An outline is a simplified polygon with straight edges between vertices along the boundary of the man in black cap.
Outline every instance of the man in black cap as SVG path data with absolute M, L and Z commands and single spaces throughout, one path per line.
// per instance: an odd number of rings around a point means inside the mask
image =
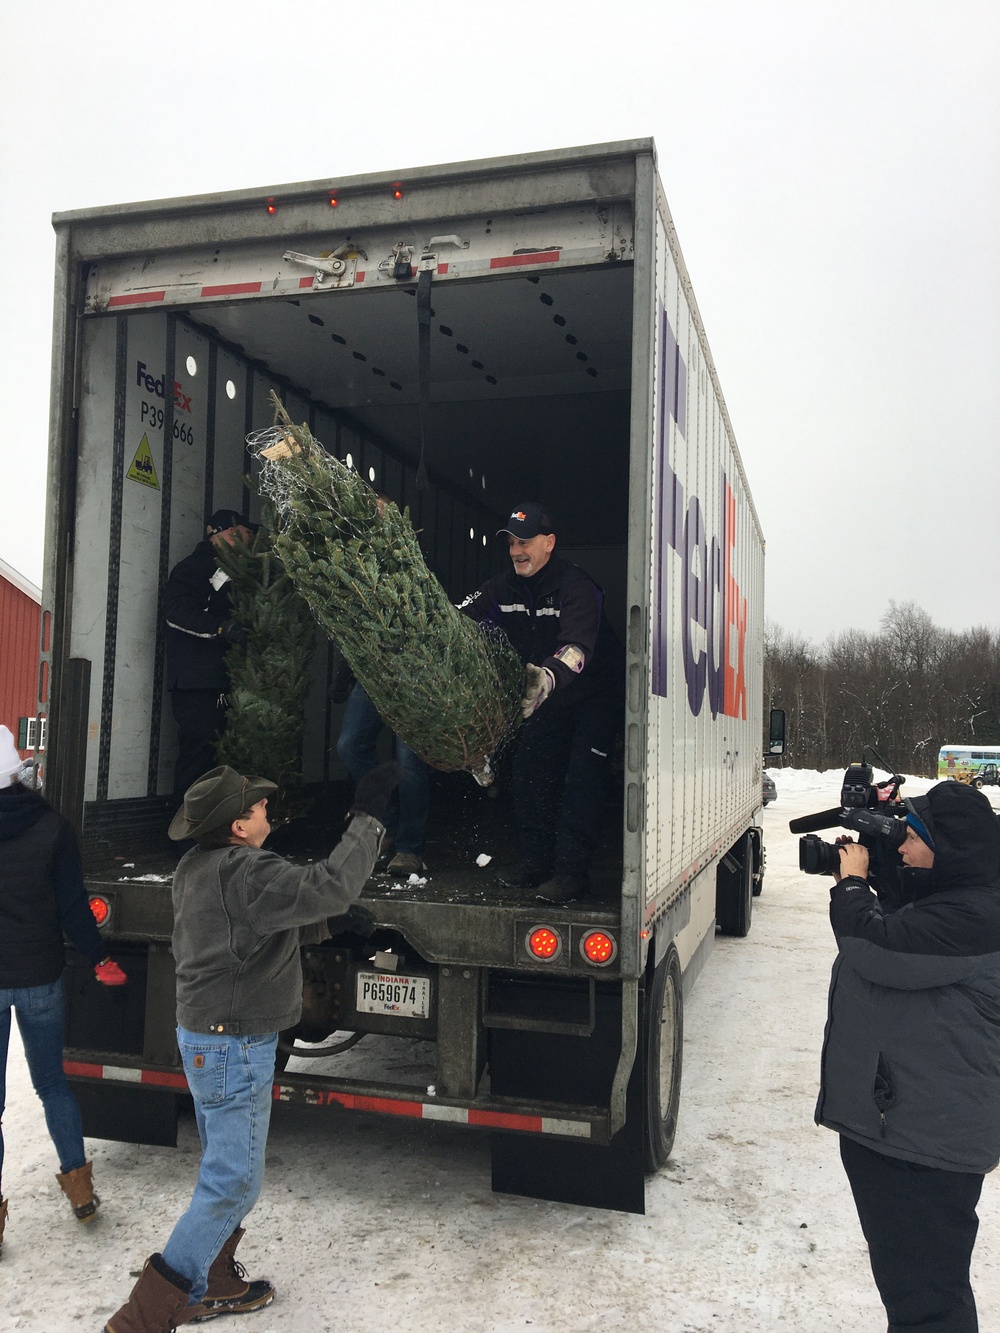
M 552 519 L 539 502 L 531 501 L 515 506 L 497 537 L 506 536 L 512 569 L 488 581 L 462 608 L 476 621 L 500 626 L 527 667 L 522 713 L 525 718 L 513 760 L 513 794 L 524 862 L 512 880 L 518 887 L 536 888 L 540 900 L 559 904 L 585 897 L 589 888 L 589 870 L 604 811 L 609 751 L 614 739 L 624 680 L 624 651 L 605 615 L 603 590 L 582 569 L 554 554 L 556 541 Z
M 1000 1160 L 1000 825 L 987 797 L 960 782 L 943 781 L 904 803 L 908 811 L 899 880 L 903 905 L 891 912 L 869 889 L 869 851 L 855 842 L 844 842 L 829 911 L 839 951 L 833 967 L 816 1121 L 840 1134 L 840 1150 L 869 1250 L 872 1271 L 888 1316 L 890 1333 L 906 1329 L 940 1333 L 973 1333 L 979 1328 L 970 1278 L 970 1263 L 978 1227 L 976 1208 L 985 1176 Z
M 196 840 L 174 872 L 172 950 L 176 968 L 177 1037 L 203 1147 L 193 1199 L 162 1250 L 148 1259 L 127 1303 L 108 1320 L 104 1333 L 166 1333 L 187 1322 L 260 1309 L 275 1297 L 267 1280 L 248 1281 L 233 1254 L 243 1235 L 242 1221 L 254 1206 L 262 1187 L 278 1033 L 300 1021 L 303 983 L 299 950 L 300 928 L 349 912 L 371 873 L 384 831 L 384 811 L 400 774 L 395 764 L 383 764 L 360 779 L 344 837 L 325 860 L 301 867 L 261 848 L 270 831 L 266 807 L 275 783 L 219 765 L 190 787 L 169 831 L 174 841 Z
M 205 536 L 192 553 L 176 565 L 168 577 L 165 593 L 167 687 L 177 728 L 178 749 L 174 777 L 174 799 L 179 805 L 191 783 L 215 765 L 214 741 L 225 725 L 226 693 L 230 685 L 224 659 L 229 645 L 247 641 L 246 628 L 233 618 L 227 583 L 230 577 L 216 564 L 214 547 L 249 540 L 253 524 L 233 509 L 218 509 L 207 520 Z

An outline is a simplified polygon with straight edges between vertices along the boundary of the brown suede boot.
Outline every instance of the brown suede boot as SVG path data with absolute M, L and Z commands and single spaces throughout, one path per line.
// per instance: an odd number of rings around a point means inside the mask
M 94 1193 L 92 1179 L 93 1161 L 87 1161 L 84 1165 L 66 1173 L 57 1173 L 56 1179 L 72 1205 L 75 1215 L 80 1222 L 87 1222 L 92 1220 L 100 1204 L 100 1200 Z
M 191 1282 L 175 1271 L 156 1253 L 149 1258 L 125 1305 L 120 1308 L 105 1325 L 103 1333 L 171 1333 L 188 1304 Z
M 8 1213 L 8 1200 L 3 1198 L 0 1202 L 0 1253 L 2 1253 L 3 1236 Z
M 268 1280 L 247 1281 L 245 1269 L 234 1257 L 234 1253 L 245 1233 L 244 1229 L 238 1228 L 227 1240 L 209 1269 L 206 1292 L 200 1303 L 188 1306 L 177 1320 L 178 1325 L 189 1322 L 202 1322 L 224 1314 L 251 1312 L 267 1306 L 274 1298 L 275 1290 Z

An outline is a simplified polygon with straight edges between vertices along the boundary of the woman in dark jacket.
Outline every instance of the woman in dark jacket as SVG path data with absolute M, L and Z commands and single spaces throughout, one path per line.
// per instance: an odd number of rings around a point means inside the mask
M 126 975 L 108 957 L 88 905 L 75 835 L 71 827 L 39 794 L 18 780 L 22 765 L 9 729 L 0 725 L 0 1116 L 5 1105 L 7 1060 L 12 1008 L 15 1012 L 33 1085 L 43 1105 L 47 1126 L 60 1161 L 59 1182 L 80 1222 L 92 1219 L 100 1203 L 92 1187 L 92 1163 L 85 1158 L 80 1111 L 62 1069 L 64 1006 L 61 976 L 64 966 L 64 934 L 94 965 L 98 980 L 106 985 L 123 985 Z M 9 1206 L 0 1189 L 0 1246 Z M 3 1137 L 0 1129 L 0 1177 L 2 1181 Z
M 889 1333 L 912 1328 L 927 1333 L 971 1333 L 979 1327 L 968 1273 L 978 1226 L 976 1209 L 985 1174 L 1000 1160 L 1000 825 L 986 797 L 962 783 L 945 781 L 909 801 L 900 879 L 906 905 L 886 912 L 867 883 L 868 852 L 853 842 L 841 847 L 840 875 L 831 895 L 831 919 L 839 950 L 832 974 L 816 1121 L 839 1133 L 842 1155 L 869 1250 L 873 1274 L 889 1317 Z

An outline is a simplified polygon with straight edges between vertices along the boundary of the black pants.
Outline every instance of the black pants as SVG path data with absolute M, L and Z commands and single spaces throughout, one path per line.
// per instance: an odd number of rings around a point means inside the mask
M 543 704 L 522 728 L 513 763 L 515 813 L 526 863 L 541 870 L 586 877 L 603 821 L 607 800 L 608 753 L 614 738 L 615 713 L 610 701 L 598 696 L 567 708 L 552 699 Z
M 841 1135 L 841 1154 L 869 1250 L 872 1272 L 889 1319 L 889 1333 L 920 1329 L 920 1333 L 976 1333 L 979 1327 L 970 1279 L 970 1264 L 978 1227 L 977 1207 L 984 1175 L 935 1169 L 879 1154 Z
M 217 766 L 214 742 L 225 726 L 225 697 L 219 688 L 209 690 L 193 689 L 176 689 L 171 691 L 172 712 L 177 726 L 178 753 L 175 763 L 173 797 L 179 806 L 189 786 L 206 772 Z

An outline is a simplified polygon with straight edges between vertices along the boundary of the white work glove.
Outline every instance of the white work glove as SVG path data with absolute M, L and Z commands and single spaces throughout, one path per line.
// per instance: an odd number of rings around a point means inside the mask
M 555 680 L 553 672 L 547 668 L 528 663 L 525 669 L 525 678 L 524 695 L 521 701 L 522 718 L 527 719 L 543 704 L 554 688 Z

